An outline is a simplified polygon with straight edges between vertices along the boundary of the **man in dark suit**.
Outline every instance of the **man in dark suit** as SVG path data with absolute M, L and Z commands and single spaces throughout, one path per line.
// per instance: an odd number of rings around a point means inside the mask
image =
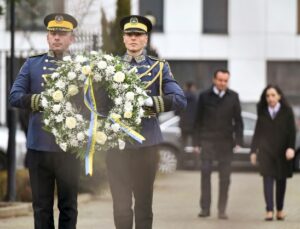
M 124 61 L 129 63 L 132 67 L 136 67 L 141 79 L 145 84 L 148 96 L 144 103 L 147 117 L 141 119 L 141 134 L 147 139 L 141 144 L 137 143 L 130 144 L 128 141 L 124 150 L 114 149 L 107 152 L 107 165 L 109 182 L 113 200 L 114 221 L 116 229 L 132 229 L 133 225 L 133 218 L 135 218 L 135 229 L 151 229 L 153 220 L 152 206 L 153 190 L 157 164 L 157 146 L 162 140 L 162 136 L 157 117 L 159 113 L 172 110 L 179 110 L 184 108 L 186 104 L 186 99 L 182 90 L 173 77 L 168 64 L 166 61 L 146 55 L 144 49 L 147 45 L 148 35 L 151 30 L 152 26 L 151 22 L 146 18 L 138 15 L 132 15 L 123 18 L 119 23 L 123 32 L 123 40 L 127 51 L 123 58 Z M 134 212 L 132 208 L 133 200 L 134 196 Z
M 242 145 L 243 139 L 243 123 L 241 115 L 241 109 L 238 94 L 228 88 L 228 83 L 230 75 L 228 70 L 217 70 L 214 75 L 213 80 L 213 86 L 207 90 L 200 94 L 197 109 L 195 123 L 196 132 L 195 143 L 196 146 L 201 147 L 201 157 L 202 161 L 201 168 L 201 193 L 200 206 L 202 210 L 198 216 L 201 217 L 206 217 L 210 216 L 211 195 L 211 180 L 212 164 L 215 159 L 218 163 L 219 177 L 219 192 L 218 209 L 219 213 L 218 217 L 221 219 L 227 219 L 226 210 L 230 180 L 231 164 L 233 153 L 233 148 Z
M 55 185 L 56 183 L 58 198 L 58 207 L 60 211 L 59 220 L 59 229 L 75 229 L 77 220 L 77 199 L 80 165 L 79 160 L 71 153 L 62 151 L 59 146 L 55 143 L 55 136 L 43 129 L 44 124 L 42 119 L 41 100 L 40 93 L 44 90 L 42 86 L 43 80 L 43 74 L 51 74 L 56 67 L 54 60 L 61 60 L 63 56 L 70 55 L 68 49 L 74 40 L 73 30 L 77 25 L 76 19 L 70 15 L 66 14 L 54 13 L 45 17 L 44 23 L 48 31 L 47 36 L 49 51 L 46 53 L 30 57 L 26 61 L 22 67 L 12 87 L 9 98 L 10 104 L 16 107 L 29 110 L 30 114 L 27 137 L 28 159 L 28 166 L 32 191 L 35 229 L 54 229 L 53 206 Z

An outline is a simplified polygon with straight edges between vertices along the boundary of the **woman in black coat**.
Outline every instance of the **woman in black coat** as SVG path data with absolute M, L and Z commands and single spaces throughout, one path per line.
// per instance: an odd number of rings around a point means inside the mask
M 256 164 L 256 160 L 258 160 L 260 173 L 263 177 L 264 191 L 264 195 L 266 203 L 266 215 L 265 220 L 269 221 L 273 219 L 273 199 L 274 181 L 276 184 L 276 204 L 277 212 L 276 216 L 277 220 L 284 220 L 283 206 L 286 186 L 286 179 L 292 176 L 293 165 L 292 160 L 295 154 L 295 125 L 293 112 L 284 97 L 281 91 L 277 86 L 269 85 L 264 89 L 257 107 L 258 118 L 251 147 L 251 155 L 250 157 L 252 164 Z

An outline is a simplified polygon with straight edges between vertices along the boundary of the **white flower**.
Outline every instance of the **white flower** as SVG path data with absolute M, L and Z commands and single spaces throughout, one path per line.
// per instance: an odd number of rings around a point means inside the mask
M 97 143 L 102 145 L 105 144 L 105 143 L 107 139 L 107 137 L 105 133 L 100 131 L 97 131 L 96 134 L 96 141 Z
M 69 102 L 68 101 L 65 105 L 66 111 L 70 111 L 68 112 L 72 111 L 72 104 Z
M 78 147 L 79 145 L 78 141 L 77 140 L 73 138 L 72 140 L 71 138 L 70 145 L 74 147 Z
M 79 75 L 78 79 L 82 81 L 83 81 L 87 78 L 86 77 L 84 74 L 80 74 L 82 75 Z
M 144 109 L 140 109 L 139 114 L 139 116 L 143 117 L 145 112 Z
M 70 72 L 66 75 L 68 76 L 68 80 L 72 80 L 76 78 L 76 73 L 74 72 Z
M 55 72 L 53 73 L 52 73 L 51 77 L 53 80 L 59 77 L 61 75 L 59 73 Z
M 121 97 L 117 97 L 115 100 L 115 104 L 117 105 L 121 105 L 123 100 L 122 99 Z
M 56 91 L 52 94 L 52 98 L 53 98 L 55 102 L 59 102 L 62 101 L 63 97 L 64 98 L 62 91 L 58 90 Z
M 60 80 L 58 80 L 55 84 L 55 86 L 59 88 L 60 89 L 64 89 L 66 85 L 66 83 L 64 81 Z
M 76 117 L 77 120 L 81 122 L 83 121 L 83 116 L 81 114 L 77 114 Z
M 89 54 L 93 55 L 97 55 L 98 53 L 98 52 L 93 50 L 89 52 L 91 53 Z
M 41 101 L 41 103 L 42 107 L 47 108 L 48 106 L 48 102 L 46 98 L 44 96 Z
M 144 104 L 144 98 L 142 97 L 138 97 L 138 100 L 137 98 L 139 106 L 143 106 Z
M 48 126 L 50 122 L 49 119 L 44 119 L 44 124 Z
M 95 81 L 98 82 L 102 80 L 102 75 L 99 74 L 95 74 L 94 77 Z
M 77 123 L 76 119 L 73 117 L 67 117 L 65 123 L 67 128 L 72 129 L 74 129 L 76 127 Z
M 69 85 L 68 88 L 68 95 L 73 96 L 77 94 L 78 94 L 79 91 L 77 86 L 75 85 Z
M 133 92 L 128 92 L 125 94 L 126 100 L 131 101 L 135 100 L 134 99 L 134 95 L 135 96 Z
M 52 133 L 55 137 L 56 135 L 57 137 L 58 133 L 57 129 L 53 128 L 52 131 Z
M 118 89 L 119 87 L 119 85 L 115 83 L 113 83 L 112 88 L 114 89 Z
M 126 89 L 130 86 L 128 84 L 124 84 L 121 86 L 125 89 Z
M 128 119 L 132 117 L 132 112 L 130 111 L 125 111 L 124 114 L 124 118 L 128 118 Z
M 118 132 L 120 128 L 120 125 L 117 123 L 115 123 L 111 125 L 111 127 L 114 132 Z
M 97 67 L 101 70 L 105 69 L 107 67 L 107 63 L 104 61 L 100 61 L 97 63 Z
M 54 105 L 53 105 L 52 109 L 54 113 L 58 113 L 60 111 L 61 107 L 61 105 L 60 104 L 56 104 Z
M 88 65 L 86 65 L 82 67 L 82 70 L 81 70 L 84 75 L 89 75 L 91 72 L 91 67 Z
M 131 102 L 127 102 L 129 101 L 125 102 L 124 106 L 124 110 L 127 111 L 132 111 L 133 110 L 133 106 L 132 106 Z
M 62 150 L 65 151 L 67 150 L 67 144 L 65 143 L 60 143 L 59 145 Z
M 83 141 L 85 137 L 85 134 L 83 132 L 79 132 L 78 134 L 77 132 L 77 140 L 79 141 Z
M 58 122 L 58 123 L 63 121 L 64 118 L 63 115 L 60 114 L 55 117 L 56 122 Z
M 142 92 L 142 89 L 139 87 L 134 88 L 136 89 L 136 93 L 139 94 L 143 93 Z
M 70 55 L 66 56 L 63 57 L 63 61 L 72 61 L 72 59 Z
M 119 71 L 118 73 L 117 71 L 113 77 L 114 81 L 118 83 L 119 83 L 123 82 L 125 78 L 125 74 L 124 73 Z
M 137 72 L 137 67 L 135 66 L 133 67 L 129 70 L 129 73 Z
M 110 55 L 107 54 L 103 56 L 106 60 L 111 61 L 115 58 Z
M 75 62 L 82 63 L 87 61 L 87 58 L 81 55 L 78 55 L 77 57 L 76 55 Z
M 115 71 L 115 67 L 113 66 L 108 66 L 106 70 L 105 71 L 107 75 L 110 75 L 114 73 Z
M 123 140 L 119 139 L 118 138 L 119 149 L 122 150 L 124 149 L 126 144 Z
M 137 125 L 138 123 L 138 126 L 141 122 L 141 118 L 137 118 L 135 121 Z
M 81 64 L 80 65 L 79 63 L 75 65 L 75 70 L 76 72 L 80 72 L 82 67 Z

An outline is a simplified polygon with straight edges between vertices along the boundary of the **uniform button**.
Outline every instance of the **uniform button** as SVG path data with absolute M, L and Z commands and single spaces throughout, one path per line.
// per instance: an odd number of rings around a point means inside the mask
M 147 74 L 150 76 L 153 74 L 149 73 Z
M 49 60 L 47 59 L 45 59 L 45 62 L 49 62 Z
M 47 67 L 45 66 L 44 65 L 43 70 L 47 70 Z

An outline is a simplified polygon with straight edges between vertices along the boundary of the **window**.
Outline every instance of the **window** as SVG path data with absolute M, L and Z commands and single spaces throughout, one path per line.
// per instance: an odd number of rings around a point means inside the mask
M 37 31 L 45 29 L 43 21 L 44 17 L 48 14 L 54 12 L 64 12 L 64 1 L 58 0 L 49 1 L 47 0 L 24 0 L 20 1 L 16 1 L 15 8 L 15 14 L 16 18 L 15 20 L 16 26 L 16 30 L 26 30 Z M 11 10 L 7 9 L 7 30 L 10 26 L 10 11 Z
M 274 84 L 279 85 L 283 92 L 287 98 L 288 101 L 292 104 L 300 106 L 300 99 L 299 90 L 300 86 L 299 75 L 300 62 L 298 61 L 268 61 L 267 64 L 267 83 L 270 84 Z
M 227 34 L 228 32 L 228 0 L 203 0 L 203 33 L 216 34 Z
M 169 62 L 171 69 L 171 70 L 176 80 L 178 81 L 180 85 L 185 85 L 183 84 L 187 81 L 194 81 L 198 89 L 203 90 L 208 88 L 212 85 L 212 81 L 214 72 L 218 69 L 227 69 L 227 62 L 226 60 L 214 61 L 196 61 L 176 60 L 171 60 L 167 62 Z
M 139 9 L 140 15 L 147 16 L 145 15 L 149 15 L 154 16 L 155 22 L 153 27 L 153 31 L 157 31 L 162 32 L 163 30 L 163 9 L 164 11 L 163 4 L 163 0 L 150 0 L 152 1 L 146 0 L 140 0 L 139 3 Z

